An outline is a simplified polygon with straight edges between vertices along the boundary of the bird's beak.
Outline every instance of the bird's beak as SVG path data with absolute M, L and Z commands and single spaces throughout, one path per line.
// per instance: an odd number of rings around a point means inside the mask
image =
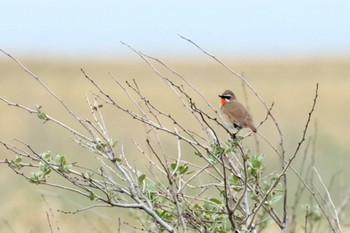
M 217 95 L 221 98 L 225 98 L 221 95 Z

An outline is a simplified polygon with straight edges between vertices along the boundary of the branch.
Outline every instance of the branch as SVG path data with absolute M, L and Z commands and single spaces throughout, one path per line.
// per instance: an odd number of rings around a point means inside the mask
M 293 155 L 288 161 L 285 165 L 284 168 L 273 184 L 271 185 L 270 189 L 266 192 L 264 197 L 256 207 L 253 211 L 254 214 L 250 225 L 253 224 L 255 218 L 258 212 L 258 211 L 263 205 L 268 197 L 278 184 L 281 179 L 281 178 L 285 176 L 288 169 L 295 158 L 300 148 L 300 147 L 305 140 L 306 133 L 308 129 L 310 121 L 311 121 L 311 117 L 315 109 L 316 103 L 317 103 L 318 93 L 318 82 L 316 85 L 315 97 L 314 98 L 312 107 L 308 115 L 308 117 L 302 134 L 302 138 L 298 144 L 298 145 Z M 284 225 L 287 222 L 283 221 Z M 285 189 L 285 192 L 287 192 L 287 189 Z M 283 228 L 285 227 L 287 226 L 283 226 Z

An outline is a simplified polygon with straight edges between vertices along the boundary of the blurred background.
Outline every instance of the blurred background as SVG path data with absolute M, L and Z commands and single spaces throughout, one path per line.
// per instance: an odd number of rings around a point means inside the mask
M 248 105 L 256 123 L 264 119 L 266 112 L 251 91 L 247 90 L 248 103 L 244 97 L 244 89 L 241 82 L 216 62 L 179 36 L 187 37 L 218 58 L 239 74 L 243 74 L 268 104 L 275 103 L 274 113 L 283 131 L 287 156 L 292 155 L 300 138 L 313 100 L 316 83 L 319 83 L 319 97 L 308 138 L 317 136 L 315 152 L 316 165 L 326 184 L 333 182 L 331 191 L 336 205 L 344 199 L 343 193 L 349 188 L 349 147 L 348 123 L 350 116 L 350 19 L 348 11 L 350 2 L 344 1 L 248 1 L 186 1 L 166 2 L 157 0 L 144 2 L 134 1 L 26 1 L 14 0 L 0 2 L 0 48 L 18 59 L 61 97 L 79 114 L 90 117 L 85 95 L 95 89 L 82 77 L 81 68 L 127 106 L 128 102 L 107 73 L 112 73 L 121 81 L 135 79 L 146 95 L 166 110 L 177 100 L 165 91 L 166 87 L 147 64 L 120 41 L 125 42 L 136 49 L 161 60 L 183 75 L 206 95 L 211 104 L 218 106 L 218 95 L 225 89 L 233 89 L 241 102 Z M 33 185 L 16 175 L 4 165 L 0 165 L 1 196 L 0 201 L 0 232 L 48 232 L 49 228 L 45 213 L 51 209 L 75 210 L 89 205 L 89 201 L 51 188 Z M 68 133 L 51 124 L 43 124 L 34 116 L 0 103 L 0 140 L 9 142 L 14 138 L 33 144 L 39 152 L 48 150 L 65 154 L 74 160 L 86 156 L 91 156 L 75 145 Z M 1 52 L 0 57 L 0 97 L 32 107 L 38 104 L 42 105 L 46 112 L 74 125 L 65 110 L 16 64 Z M 87 232 L 111 232 L 116 229 L 118 217 L 125 216 L 117 210 L 103 210 L 96 209 L 69 216 L 54 211 L 57 222 L 63 232 L 75 232 L 83 230 Z M 130 130 L 131 121 L 125 115 L 114 112 L 107 112 L 108 123 L 115 138 L 123 142 L 132 156 L 140 156 L 133 153 L 132 138 L 143 138 L 144 128 Z M 278 143 L 277 133 L 271 124 L 265 124 L 258 131 Z M 269 151 L 265 151 L 268 172 L 278 169 L 278 159 Z M 2 148 L 0 159 L 13 158 L 11 154 Z M 50 207 L 41 199 L 41 194 L 45 195 Z M 133 230 L 126 227 L 125 232 Z M 300 165 L 301 159 L 294 166 Z

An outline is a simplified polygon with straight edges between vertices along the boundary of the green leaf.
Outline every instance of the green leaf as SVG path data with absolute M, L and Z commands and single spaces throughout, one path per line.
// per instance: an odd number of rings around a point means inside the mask
M 101 151 L 102 147 L 99 145 L 95 145 L 95 149 L 99 151 Z
M 47 172 L 50 168 L 51 167 L 47 164 L 48 163 L 44 161 L 40 161 L 39 164 L 39 170 L 43 172 Z
M 44 152 L 39 155 L 42 159 L 46 161 L 50 161 L 51 159 L 51 151 L 46 151 L 48 152 Z
M 44 120 L 44 121 L 48 120 L 47 115 L 43 112 L 41 110 L 42 106 L 40 105 L 36 105 L 36 108 L 38 113 L 37 114 L 39 119 Z
M 196 156 L 203 157 L 203 156 L 200 152 L 196 151 L 194 153 Z
M 42 120 L 47 120 L 48 119 L 46 114 L 43 112 L 38 112 L 38 118 Z
M 308 216 L 310 221 L 315 222 L 317 222 L 321 220 L 322 218 L 322 213 L 319 207 L 320 206 L 316 206 L 312 208 L 309 208 Z
M 261 168 L 262 164 L 261 160 L 258 158 L 254 158 L 251 163 L 252 167 L 257 168 L 257 169 Z
M 207 153 L 207 158 L 210 162 L 215 164 L 218 160 L 216 159 L 218 158 L 214 157 L 212 153 Z
M 231 176 L 230 182 L 231 180 L 231 184 L 235 184 L 236 185 L 240 184 L 240 180 L 237 175 L 233 174 Z
M 228 154 L 232 152 L 236 152 L 235 151 L 232 147 L 227 147 L 225 150 L 225 154 Z
M 174 171 L 176 169 L 177 163 L 175 162 L 169 165 L 171 166 L 169 167 L 170 171 Z
M 181 175 L 185 174 L 188 170 L 189 167 L 185 164 L 185 165 L 179 167 L 179 171 Z
M 111 138 L 111 143 L 110 143 L 112 148 L 113 148 L 118 144 L 118 140 L 112 139 Z
M 118 193 L 116 192 L 111 188 L 107 188 L 107 190 L 106 190 L 108 195 L 108 199 L 111 200 L 118 196 Z
M 38 178 L 33 176 L 34 177 L 30 177 L 29 180 L 30 183 L 39 184 L 40 183 Z
M 154 201 L 157 197 L 156 192 L 155 192 L 152 190 L 146 189 L 146 193 L 145 193 L 148 199 L 151 199 L 149 200 Z
M 222 204 L 221 201 L 215 198 L 210 198 L 209 200 L 212 202 L 217 204 L 220 205 Z
M 22 162 L 22 157 L 16 156 L 16 159 L 14 161 L 15 163 L 19 163 Z
M 249 159 L 249 155 L 245 154 L 243 154 L 242 157 L 244 161 L 247 161 Z
M 58 165 L 62 166 L 67 164 L 65 157 L 63 155 L 57 154 L 56 157 L 56 161 L 57 165 Z
M 92 178 L 95 173 L 88 171 L 89 172 L 85 172 L 83 175 L 85 178 L 90 179 Z
M 50 171 L 38 171 L 33 173 L 32 172 L 32 177 L 29 178 L 29 182 L 32 183 L 38 184 L 41 183 L 46 182 L 46 177 L 49 172 L 50 174 Z
M 9 165 L 13 168 L 16 169 L 21 169 L 22 167 L 21 163 L 22 161 L 22 157 L 16 156 L 16 159 L 15 160 L 11 160 Z
M 95 200 L 96 196 L 95 195 L 92 191 L 89 191 L 89 198 L 91 201 Z
M 155 210 L 157 215 L 162 218 L 166 212 L 165 210 L 164 210 L 160 212 L 159 210 Z
M 139 176 L 138 179 L 139 185 L 142 184 L 146 177 L 146 176 L 147 175 L 143 174 Z

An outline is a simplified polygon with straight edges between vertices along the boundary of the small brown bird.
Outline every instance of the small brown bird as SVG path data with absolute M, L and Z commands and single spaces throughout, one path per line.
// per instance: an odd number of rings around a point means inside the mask
M 244 106 L 240 103 L 237 100 L 234 94 L 231 90 L 225 90 L 222 95 L 218 95 L 221 99 L 220 115 L 221 115 L 225 124 L 229 129 L 233 129 L 237 131 L 236 132 L 233 136 L 241 129 L 247 127 L 248 127 L 254 132 L 258 131 L 257 130 L 252 120 L 251 116 Z

